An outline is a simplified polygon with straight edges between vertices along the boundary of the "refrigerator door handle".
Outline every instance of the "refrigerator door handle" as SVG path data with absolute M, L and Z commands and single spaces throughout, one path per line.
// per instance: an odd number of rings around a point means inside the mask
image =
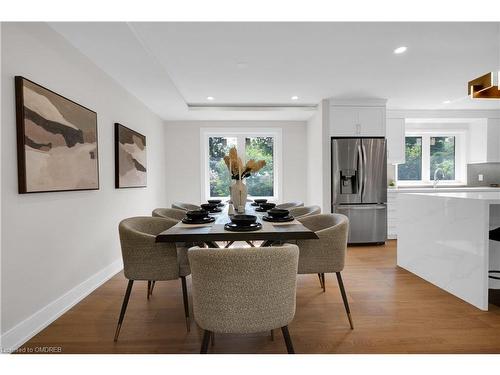
M 363 158 L 363 172 L 366 170 L 366 166 L 367 162 L 366 157 L 366 149 L 363 143 L 364 142 L 361 142 L 361 146 Z M 365 173 L 364 172 L 362 177 L 363 179 L 363 187 L 366 186 L 367 182 L 367 174 Z M 365 193 L 364 191 L 362 193 L 361 200 L 364 204 L 364 197 Z
M 362 198 L 363 193 L 364 183 L 364 166 L 363 153 L 361 147 L 362 146 L 358 146 L 358 157 L 359 169 L 358 188 L 359 194 Z

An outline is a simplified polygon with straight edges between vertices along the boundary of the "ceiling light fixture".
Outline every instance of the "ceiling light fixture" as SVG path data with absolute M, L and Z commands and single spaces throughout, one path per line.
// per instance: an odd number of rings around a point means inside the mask
M 407 47 L 405 46 L 401 46 L 393 50 L 394 54 L 401 54 L 407 51 Z
M 292 95 L 291 100 L 297 100 L 300 98 L 297 96 L 293 96 Z
M 447 100 L 443 101 L 443 104 L 449 104 L 452 102 L 450 100 Z
M 206 99 L 210 101 L 213 101 L 215 98 L 211 96 L 208 96 Z
M 500 99 L 499 78 L 500 72 L 491 72 L 484 75 L 473 80 L 468 82 L 468 95 L 473 99 Z

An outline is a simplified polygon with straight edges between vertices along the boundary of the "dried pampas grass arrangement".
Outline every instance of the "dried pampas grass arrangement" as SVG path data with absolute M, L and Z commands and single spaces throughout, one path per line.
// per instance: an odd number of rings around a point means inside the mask
M 256 173 L 266 165 L 266 162 L 263 160 L 256 161 L 253 159 L 248 160 L 244 166 L 241 159 L 238 155 L 236 148 L 232 147 L 229 151 L 228 155 L 224 156 L 224 161 L 231 175 L 231 178 L 237 180 L 241 180 L 244 178 L 249 177 L 252 173 Z

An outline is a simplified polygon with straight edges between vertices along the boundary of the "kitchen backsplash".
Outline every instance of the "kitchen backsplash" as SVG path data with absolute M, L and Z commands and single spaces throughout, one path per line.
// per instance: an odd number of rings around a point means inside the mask
M 474 164 L 467 164 L 467 186 L 490 186 L 490 184 L 500 184 L 500 163 L 478 163 Z M 483 175 L 483 181 L 479 181 L 479 175 Z

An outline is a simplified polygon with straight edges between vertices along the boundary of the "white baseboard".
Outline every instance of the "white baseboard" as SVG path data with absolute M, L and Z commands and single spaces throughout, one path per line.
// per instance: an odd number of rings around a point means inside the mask
M 122 260 L 120 259 L 114 262 L 95 274 L 60 297 L 15 326 L 1 336 L 0 341 L 0 351 L 6 353 L 14 351 L 46 327 L 109 279 L 122 270 L 123 266 Z

